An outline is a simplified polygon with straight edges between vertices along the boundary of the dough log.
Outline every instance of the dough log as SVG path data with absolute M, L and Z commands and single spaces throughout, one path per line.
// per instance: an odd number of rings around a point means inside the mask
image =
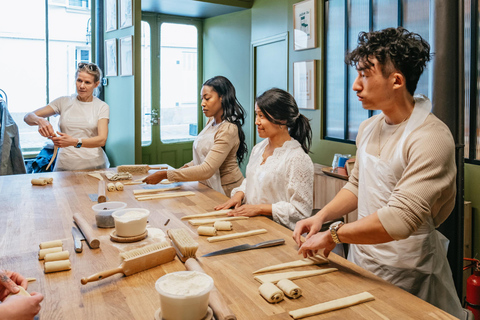
M 53 247 L 55 248 L 40 249 L 39 252 L 39 260 L 43 260 L 46 254 L 50 253 L 54 253 L 63 251 L 62 247 Z
M 283 291 L 285 295 L 291 298 L 296 299 L 302 296 L 302 291 L 300 287 L 290 280 L 286 279 L 281 279 L 277 284 L 278 287 Z
M 32 185 L 36 185 L 43 186 L 47 184 L 47 181 L 43 179 L 32 179 L 31 182 Z
M 58 247 L 62 247 L 63 245 L 63 244 L 62 240 L 52 240 L 54 241 L 43 242 L 39 244 L 40 249 L 44 249 Z
M 53 178 L 49 177 L 41 177 L 38 179 L 42 179 L 46 181 L 48 185 L 49 184 L 52 184 L 53 182 Z
M 55 261 L 45 262 L 45 273 L 50 273 L 54 272 L 70 270 L 71 268 L 71 264 L 69 260 L 62 260 L 58 261 Z
M 123 191 L 124 189 L 124 185 L 120 182 L 116 182 L 115 185 L 115 189 L 118 191 Z
M 362 303 L 374 300 L 374 296 L 367 292 L 364 292 L 359 294 L 346 297 L 322 303 L 305 308 L 294 310 L 289 312 L 289 315 L 293 317 L 294 319 L 298 319 L 310 316 L 328 312 L 348 307 Z
M 197 230 L 198 234 L 204 236 L 214 236 L 218 233 L 215 231 L 217 231 L 215 227 L 203 226 L 199 226 Z
M 110 192 L 112 192 L 116 190 L 115 185 L 114 183 L 108 183 L 107 186 L 107 190 Z
M 49 253 L 44 256 L 44 261 L 46 262 L 62 260 L 68 260 L 69 258 L 69 251 L 65 250 L 67 251 L 63 251 L 54 253 Z
M 31 296 L 24 288 L 19 285 L 18 288 L 21 290 L 16 294 L 11 293 L 7 296 L 9 297 L 15 295 L 25 296 L 29 297 Z
M 259 287 L 259 291 L 262 296 L 263 297 L 270 303 L 277 303 L 283 300 L 284 299 L 284 295 L 282 291 L 276 286 L 273 283 L 267 282 L 265 283 L 264 283 Z
M 216 221 L 214 224 L 214 228 L 218 231 L 228 231 L 232 230 L 232 223 L 228 221 Z

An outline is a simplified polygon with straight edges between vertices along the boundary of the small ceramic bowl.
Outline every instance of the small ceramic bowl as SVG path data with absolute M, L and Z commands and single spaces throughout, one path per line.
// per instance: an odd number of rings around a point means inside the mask
M 112 213 L 115 223 L 115 227 L 116 235 L 120 237 L 132 237 L 137 236 L 145 232 L 150 211 L 146 209 L 140 208 L 125 208 L 123 209 L 117 210 Z
M 117 201 L 113 201 L 107 202 L 97 204 L 92 206 L 92 208 L 96 213 L 96 217 L 95 215 L 97 227 L 102 228 L 111 228 L 115 227 L 114 218 L 112 217 L 112 213 L 117 210 L 125 208 L 127 205 L 126 203 Z

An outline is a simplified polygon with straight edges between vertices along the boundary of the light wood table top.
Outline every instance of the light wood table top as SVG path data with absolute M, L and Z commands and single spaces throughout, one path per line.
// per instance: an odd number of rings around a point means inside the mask
M 235 233 L 264 227 L 269 232 L 246 238 L 210 243 L 203 237 L 197 237 L 195 230 L 186 220 L 179 220 L 184 215 L 213 211 L 214 206 L 228 199 L 223 195 L 197 182 L 181 183 L 182 190 L 195 192 L 196 196 L 144 201 L 136 201 L 131 190 L 142 189 L 145 185 L 126 185 L 124 191 L 106 192 L 109 201 L 124 201 L 129 208 L 145 208 L 150 210 L 149 227 L 152 236 L 140 242 L 125 244 L 111 242 L 109 235 L 114 229 L 98 229 L 95 224 L 95 212 L 90 208 L 95 204 L 88 195 L 97 193 L 98 180 L 80 171 L 22 175 L 0 176 L 0 268 L 16 271 L 27 277 L 35 277 L 37 281 L 29 283 L 28 292 L 42 292 L 45 297 L 39 319 L 153 319 L 155 311 L 160 307 L 159 296 L 155 289 L 155 281 L 166 273 L 185 270 L 183 263 L 177 258 L 172 262 L 126 277 L 120 274 L 81 286 L 80 279 L 98 272 L 116 267 L 122 263 L 118 253 L 155 241 L 158 231 L 181 227 L 190 229 L 200 245 L 197 256 L 200 265 L 214 280 L 216 285 L 239 320 L 248 319 L 291 319 L 288 311 L 367 291 L 374 295 L 377 300 L 349 308 L 305 319 L 456 319 L 441 310 L 386 282 L 335 254 L 329 255 L 330 263 L 326 265 L 295 268 L 301 270 L 336 267 L 339 271 L 319 276 L 294 280 L 303 290 L 303 296 L 295 300 L 286 299 L 278 304 L 270 304 L 263 299 L 258 292 L 259 283 L 253 278 L 252 272 L 266 266 L 301 259 L 297 254 L 297 247 L 291 236 L 292 232 L 265 217 L 258 217 L 232 222 Z M 65 250 L 69 250 L 72 269 L 68 271 L 44 274 L 43 261 L 38 260 L 39 242 L 62 239 Z M 71 232 L 73 213 L 79 213 L 89 222 L 101 242 L 100 249 L 90 249 L 84 244 L 82 253 L 75 254 Z M 205 253 L 245 243 L 253 244 L 276 238 L 285 238 L 286 245 L 211 257 L 199 257 Z M 39 177 L 53 177 L 53 184 L 45 186 L 31 186 L 30 179 Z M 135 180 L 147 175 L 135 175 Z

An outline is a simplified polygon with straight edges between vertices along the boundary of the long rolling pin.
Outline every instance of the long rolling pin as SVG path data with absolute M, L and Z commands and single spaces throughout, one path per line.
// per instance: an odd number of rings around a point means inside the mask
M 87 241 L 90 248 L 95 249 L 100 247 L 100 241 L 94 236 L 93 231 L 91 227 L 88 223 L 80 214 L 76 213 L 73 214 L 73 219 L 77 224 L 81 231 L 85 237 L 86 242 Z
M 214 285 L 211 291 L 209 297 L 209 304 L 212 309 L 217 320 L 236 320 L 236 317 L 228 306 L 225 300 L 222 295 Z M 200 265 L 197 260 L 193 258 L 186 259 L 185 265 L 186 269 L 190 271 L 195 271 L 199 272 L 206 273 Z
M 99 180 L 98 185 L 98 197 L 97 202 L 100 203 L 106 202 L 106 198 L 105 191 L 106 190 L 105 181 L 103 180 Z

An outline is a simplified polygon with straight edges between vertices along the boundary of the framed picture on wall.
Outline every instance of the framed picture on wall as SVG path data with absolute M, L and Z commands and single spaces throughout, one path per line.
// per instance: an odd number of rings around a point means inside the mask
M 133 25 L 132 10 L 132 0 L 120 0 L 120 28 L 125 28 L 129 27 Z
M 317 39 L 316 30 L 317 26 L 316 19 L 316 10 L 317 12 L 316 0 L 306 0 L 297 3 L 293 5 L 293 30 L 294 50 L 301 50 L 313 48 L 317 47 Z
M 117 76 L 117 39 L 113 38 L 115 39 L 109 39 L 105 40 L 105 76 Z
M 123 76 L 129 76 L 133 75 L 133 37 L 132 35 L 120 38 L 120 75 Z
M 112 31 L 117 29 L 117 0 L 105 0 L 105 10 L 106 14 L 105 19 L 106 20 L 105 31 Z
M 317 109 L 316 98 L 316 60 L 310 60 L 306 61 L 294 62 L 293 67 L 294 93 L 294 97 L 296 101 L 299 108 L 304 109 Z

